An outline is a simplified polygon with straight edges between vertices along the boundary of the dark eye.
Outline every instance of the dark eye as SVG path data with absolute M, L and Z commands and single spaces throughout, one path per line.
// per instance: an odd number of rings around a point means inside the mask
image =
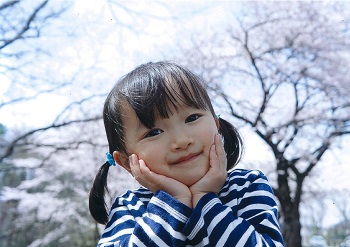
M 185 122 L 187 123 L 195 121 L 199 118 L 200 118 L 200 115 L 198 114 L 193 114 L 187 117 Z
M 163 131 L 160 129 L 151 129 L 150 132 L 149 130 L 145 136 L 146 137 L 151 137 L 156 136 L 162 133 Z

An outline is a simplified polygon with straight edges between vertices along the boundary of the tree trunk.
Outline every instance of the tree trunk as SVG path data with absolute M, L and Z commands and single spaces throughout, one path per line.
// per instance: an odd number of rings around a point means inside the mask
M 291 192 L 288 180 L 289 175 L 287 169 L 286 160 L 282 159 L 277 165 L 278 171 L 278 188 L 276 191 L 276 196 L 278 197 L 280 204 L 283 222 L 281 224 L 282 232 L 284 239 L 286 247 L 302 247 L 301 229 L 299 208 L 300 202 L 299 197 L 300 191 L 295 191 L 296 198 L 291 198 Z M 301 188 L 301 186 L 296 186 L 297 190 Z M 301 181 L 298 182 L 302 183 Z
M 286 206 L 282 206 L 282 210 L 284 217 L 282 225 L 282 233 L 284 238 L 285 244 L 286 247 L 302 247 L 301 228 L 300 220 L 300 216 L 298 207 L 293 206 L 291 203 L 287 203 L 290 205 Z

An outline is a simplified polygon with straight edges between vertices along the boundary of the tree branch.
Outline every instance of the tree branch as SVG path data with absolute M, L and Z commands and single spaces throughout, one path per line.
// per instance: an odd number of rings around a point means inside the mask
M 0 162 L 1 162 L 6 158 L 13 154 L 14 149 L 19 142 L 32 135 L 38 132 L 42 132 L 47 130 L 55 128 L 59 128 L 73 124 L 77 123 L 90 122 L 97 121 L 101 119 L 102 117 L 99 116 L 99 117 L 88 118 L 79 120 L 73 120 L 59 124 L 53 124 L 45 127 L 34 129 L 18 137 L 10 143 L 7 147 L 5 152 L 0 157 Z
M 0 11 L 12 6 L 20 2 L 18 1 L 20 0 L 16 0 L 14 1 L 10 1 L 6 2 L 1 5 L 0 6 Z
M 48 0 L 45 0 L 38 6 L 28 18 L 23 27 L 19 30 L 15 36 L 10 39 L 6 40 L 3 45 L 0 46 L 0 50 L 14 42 L 19 39 L 22 39 L 24 34 L 29 30 L 30 30 L 30 26 L 32 22 L 33 22 L 37 15 L 40 10 L 43 9 L 48 2 Z

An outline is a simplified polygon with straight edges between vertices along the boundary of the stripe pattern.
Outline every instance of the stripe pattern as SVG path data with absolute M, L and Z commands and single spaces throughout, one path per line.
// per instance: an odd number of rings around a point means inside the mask
M 148 189 L 143 187 L 127 192 L 116 199 L 111 209 L 108 222 L 97 247 L 136 246 L 144 246 L 148 247 L 155 246 L 232 246 L 284 246 L 282 237 L 278 222 L 278 210 L 272 189 L 263 173 L 258 170 L 235 169 L 229 172 L 225 183 L 219 194 L 209 193 L 202 197 L 195 208 L 191 209 L 162 190 L 153 195 Z

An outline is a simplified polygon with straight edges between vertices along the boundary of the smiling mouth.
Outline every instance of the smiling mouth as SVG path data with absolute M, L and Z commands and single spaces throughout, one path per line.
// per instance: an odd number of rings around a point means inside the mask
M 194 154 L 190 154 L 182 157 L 177 160 L 172 164 L 174 165 L 179 165 L 187 163 L 192 161 L 196 159 L 201 153 L 196 153 Z

